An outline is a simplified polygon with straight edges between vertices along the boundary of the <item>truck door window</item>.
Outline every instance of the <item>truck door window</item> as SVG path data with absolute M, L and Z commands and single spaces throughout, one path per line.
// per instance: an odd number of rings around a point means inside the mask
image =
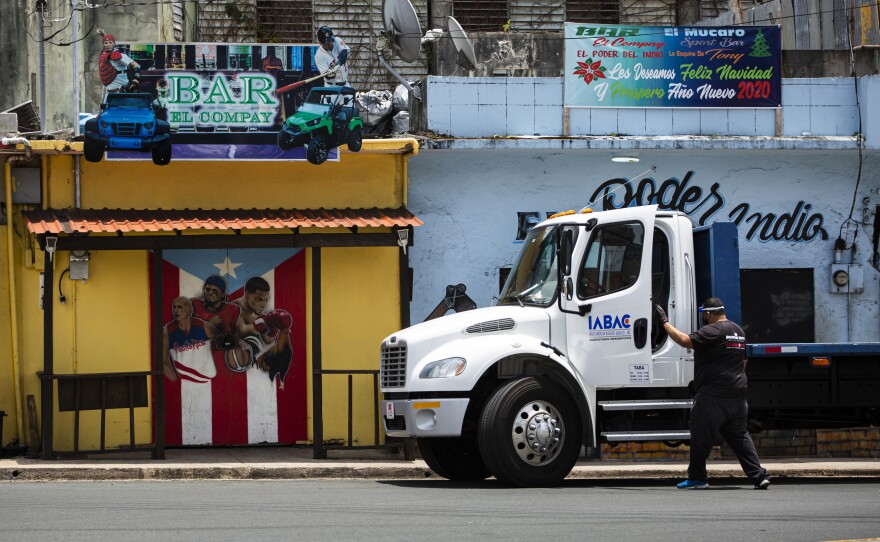
M 577 294 L 581 300 L 625 289 L 634 284 L 638 280 L 641 264 L 644 235 L 644 227 L 638 222 L 613 224 L 595 229 L 584 258 L 578 279 Z
M 659 305 L 665 309 L 668 307 L 670 287 L 670 249 L 667 236 L 659 229 L 655 227 L 654 234 L 654 240 L 652 250 L 652 303 Z M 655 311 L 652 311 L 652 321 L 651 334 L 652 350 L 656 350 L 665 342 L 667 335 L 660 323 Z

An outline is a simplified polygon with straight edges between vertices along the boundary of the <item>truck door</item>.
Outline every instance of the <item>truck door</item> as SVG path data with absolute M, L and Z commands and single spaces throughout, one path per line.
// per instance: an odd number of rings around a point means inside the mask
M 651 337 L 652 306 L 651 291 L 651 259 L 656 205 L 619 210 L 598 220 L 593 228 L 578 236 L 571 265 L 571 276 L 563 279 L 567 287 L 563 288 L 560 303 L 566 319 L 567 351 L 570 359 L 588 382 L 594 385 L 649 385 L 653 379 L 651 361 L 652 352 Z

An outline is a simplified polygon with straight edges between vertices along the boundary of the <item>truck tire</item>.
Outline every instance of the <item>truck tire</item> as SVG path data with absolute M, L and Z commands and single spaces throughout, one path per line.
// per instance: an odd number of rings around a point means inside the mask
M 290 150 L 293 146 L 293 136 L 289 133 L 283 129 L 278 132 L 277 137 L 277 146 L 282 150 Z
M 349 151 L 353 152 L 357 152 L 361 150 L 362 144 L 362 130 L 360 126 L 356 126 L 348 135 L 347 140 L 347 147 Z
M 558 485 L 570 472 L 577 460 L 581 450 L 583 427 L 577 407 L 565 391 L 545 380 L 528 377 L 511 381 L 500 386 L 492 393 L 481 414 L 478 432 L 478 443 L 481 454 L 488 468 L 497 479 L 510 485 L 522 487 L 542 487 Z
M 328 154 L 328 148 L 326 138 L 320 135 L 314 135 L 308 145 L 307 152 L 307 160 L 314 165 L 319 165 L 326 161 Z
M 466 481 L 484 480 L 492 474 L 482 460 L 476 440 L 463 437 L 458 438 L 419 438 L 418 443 L 422 457 L 434 473 L 449 480 Z
M 172 145 L 170 140 L 166 139 L 156 144 L 151 151 L 154 164 L 159 165 L 166 165 L 171 161 L 172 155 Z
M 83 152 L 84 158 L 90 162 L 100 162 L 102 159 L 105 151 L 103 143 L 93 142 L 88 139 L 86 139 L 84 143 Z

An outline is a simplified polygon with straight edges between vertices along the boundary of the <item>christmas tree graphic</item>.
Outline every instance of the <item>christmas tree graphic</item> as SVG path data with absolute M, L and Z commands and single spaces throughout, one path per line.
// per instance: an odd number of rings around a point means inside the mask
M 762 30 L 758 30 L 758 32 L 756 36 L 749 56 L 754 57 L 766 57 L 770 56 L 770 52 L 765 38 L 763 34 Z

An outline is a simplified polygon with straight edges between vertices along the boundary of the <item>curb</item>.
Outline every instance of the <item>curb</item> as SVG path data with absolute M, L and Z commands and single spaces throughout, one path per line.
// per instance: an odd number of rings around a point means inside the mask
M 361 465 L 349 463 L 330 465 L 271 466 L 267 465 L 205 465 L 183 466 L 179 465 L 159 466 L 124 465 L 115 466 L 71 465 L 44 466 L 38 465 L 0 468 L 0 481 L 40 482 L 51 481 L 125 481 L 220 480 L 288 480 L 321 479 L 410 480 L 443 479 L 418 462 L 404 465 Z M 644 480 L 677 479 L 686 475 L 686 464 L 678 465 L 576 466 L 566 479 L 578 480 Z M 801 464 L 793 465 L 766 465 L 773 479 L 821 478 L 880 478 L 880 464 L 819 465 Z M 712 479 L 745 479 L 739 465 L 710 465 L 709 474 Z

